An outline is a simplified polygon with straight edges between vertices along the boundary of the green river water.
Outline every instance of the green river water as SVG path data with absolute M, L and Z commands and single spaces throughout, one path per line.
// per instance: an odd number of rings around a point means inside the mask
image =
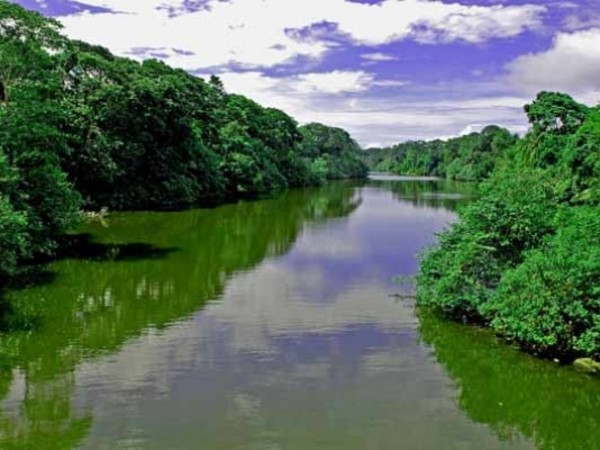
M 394 284 L 393 277 L 414 275 L 418 265 L 417 253 L 435 241 L 435 235 L 454 219 L 456 207 L 468 202 L 467 187 L 440 181 L 377 176 L 365 183 L 333 183 L 323 188 L 291 191 L 269 199 L 182 212 L 116 214 L 82 228 L 74 253 L 50 265 L 37 285 L 10 293 L 2 307 L 3 322 L 23 331 L 0 333 L 0 449 L 56 450 L 77 449 L 338 450 L 600 449 L 600 382 L 562 366 L 528 357 L 481 330 L 444 322 L 423 312 L 417 313 L 411 300 L 391 296 L 396 293 L 410 294 L 411 286 Z

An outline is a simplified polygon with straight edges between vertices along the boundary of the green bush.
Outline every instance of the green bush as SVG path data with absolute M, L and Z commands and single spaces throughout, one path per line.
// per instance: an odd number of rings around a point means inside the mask
M 563 152 L 557 170 L 566 174 L 565 179 L 566 197 L 571 198 L 577 202 L 587 202 L 600 203 L 600 111 L 593 111 L 582 125 L 570 139 Z
M 579 207 L 575 208 L 565 208 L 557 218 L 558 231 L 539 248 L 526 253 L 522 264 L 505 272 L 497 289 L 484 309 L 484 314 L 491 318 L 491 326 L 501 334 L 517 341 L 537 352 L 564 357 L 570 359 L 578 355 L 600 356 L 600 207 Z
M 533 129 L 498 160 L 493 175 L 483 186 L 482 195 L 461 213 L 457 222 L 440 236 L 439 245 L 426 255 L 418 276 L 417 299 L 420 305 L 433 307 L 451 317 L 489 325 L 498 333 L 541 355 L 555 357 L 568 361 L 579 356 L 600 357 L 600 213 L 599 202 L 600 148 L 600 112 L 579 104 L 564 94 L 543 92 L 526 109 Z
M 27 222 L 26 217 L 21 213 L 14 211 L 8 199 L 0 195 L 0 288 L 5 285 L 9 277 L 15 274 L 19 260 L 25 252 L 27 244 L 27 236 L 26 232 Z
M 457 223 L 439 236 L 439 245 L 428 253 L 424 259 L 418 279 L 418 298 L 421 305 L 435 305 L 449 315 L 479 322 L 484 318 L 481 309 L 487 302 L 497 286 L 504 270 L 521 263 L 524 251 L 537 247 L 553 229 L 553 212 L 557 206 L 556 196 L 552 188 L 551 181 L 543 172 L 535 171 L 512 173 L 508 171 L 498 174 L 482 186 L 480 198 L 463 210 Z

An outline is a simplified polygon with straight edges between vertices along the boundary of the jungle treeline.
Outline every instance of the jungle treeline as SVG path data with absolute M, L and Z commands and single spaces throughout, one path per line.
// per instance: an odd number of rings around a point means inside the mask
M 440 236 L 439 244 L 425 255 L 417 282 L 417 300 L 422 307 L 431 307 L 456 320 L 489 326 L 498 334 L 541 356 L 557 359 L 567 363 L 581 357 L 600 359 L 600 107 L 589 107 L 562 93 L 542 92 L 525 108 L 531 131 L 499 154 L 489 177 L 481 184 L 479 197 L 460 212 L 459 219 Z
M 392 173 L 409 176 L 432 176 L 463 181 L 480 181 L 487 177 L 492 171 L 496 162 L 502 153 L 516 142 L 518 138 L 505 129 L 494 125 L 485 128 L 479 132 L 445 140 L 439 139 L 428 141 L 411 141 L 402 143 L 389 147 L 368 149 L 363 156 L 364 161 L 372 171 Z
M 280 110 L 264 107 L 243 96 L 227 93 L 219 77 L 213 76 L 207 81 L 156 60 L 140 62 L 116 56 L 104 48 L 69 39 L 62 34 L 59 22 L 5 1 L 0 0 L 0 288 L 13 276 L 22 263 L 54 255 L 59 237 L 76 226 L 82 218 L 81 210 L 173 209 L 259 195 L 284 188 L 317 185 L 328 179 L 365 177 L 368 169 L 359 158 L 359 146 L 345 131 L 316 124 L 300 127 L 294 119 Z

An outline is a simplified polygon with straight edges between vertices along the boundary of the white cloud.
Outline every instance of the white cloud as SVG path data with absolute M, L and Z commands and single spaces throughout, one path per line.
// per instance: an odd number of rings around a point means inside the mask
M 397 80 L 377 80 L 379 81 L 375 81 L 371 84 L 374 86 L 387 87 L 402 87 L 406 86 L 410 84 L 411 83 L 407 81 Z
M 562 1 L 564 2 L 560 2 L 556 3 L 556 6 L 562 9 L 576 9 L 580 7 L 577 3 L 568 1 Z
M 264 99 L 264 94 L 277 97 L 282 95 L 301 96 L 308 94 L 328 94 L 333 95 L 338 94 L 362 92 L 366 91 L 372 86 L 386 81 L 375 81 L 374 75 L 363 71 L 337 71 L 317 73 L 306 73 L 284 78 L 269 77 L 260 72 L 255 71 L 243 72 L 227 72 L 219 75 L 222 79 L 228 91 L 244 94 L 254 98 L 258 101 L 265 100 L 268 104 L 272 98 Z
M 591 14 L 581 14 L 578 10 L 576 14 L 569 15 L 565 19 L 563 28 L 567 31 L 577 31 L 600 27 L 600 13 L 597 11 Z
M 425 94 L 418 94 L 418 86 L 409 86 L 412 95 L 420 98 L 409 101 L 401 97 L 403 93 L 392 88 L 381 96 L 374 97 L 371 91 L 359 91 L 349 82 L 346 91 L 331 92 L 326 88 L 308 92 L 303 90 L 301 80 L 311 79 L 314 87 L 327 85 L 316 80 L 332 77 L 331 73 L 310 74 L 288 78 L 275 78 L 256 71 L 243 73 L 224 73 L 220 75 L 227 90 L 244 94 L 264 105 L 282 109 L 302 123 L 315 121 L 346 129 L 365 147 L 376 141 L 381 145 L 387 145 L 410 139 L 430 139 L 459 135 L 467 126 L 475 124 L 482 128 L 490 124 L 505 126 L 516 132 L 523 132 L 527 125 L 522 108 L 531 98 L 510 96 L 491 92 L 492 87 L 484 85 L 478 93 L 479 87 L 471 83 L 467 86 L 440 86 L 436 92 L 430 86 L 424 89 Z M 450 92 L 472 92 L 477 97 L 441 100 L 440 95 Z M 370 77 L 370 87 L 395 82 L 388 80 L 381 80 Z M 347 72 L 348 79 L 367 78 L 364 72 Z
M 470 124 L 466 126 L 463 130 L 458 133 L 459 136 L 465 136 L 474 133 L 479 132 L 485 128 L 487 124 L 478 124 L 474 123 L 476 124 Z
M 80 13 L 60 18 L 69 36 L 106 46 L 122 56 L 137 48 L 138 56 L 143 57 L 143 49 L 152 49 L 170 56 L 169 63 L 186 69 L 195 69 L 227 65 L 234 63 L 248 67 L 268 67 L 292 61 L 299 56 L 317 60 L 337 45 L 327 38 L 328 32 L 301 33 L 303 29 L 325 23 L 333 24 L 335 32 L 358 44 L 375 45 L 412 38 L 425 42 L 460 40 L 477 44 L 491 38 L 504 38 L 518 35 L 525 30 L 538 27 L 545 7 L 533 5 L 509 6 L 472 6 L 421 0 L 387 0 L 380 4 L 373 5 L 337 0 L 232 0 L 228 2 L 210 0 L 204 8 L 184 13 L 181 0 L 81 0 L 85 4 L 107 8 L 114 11 L 100 14 Z M 169 11 L 178 11 L 174 17 Z
M 538 4 L 477 6 L 465 0 L 463 4 L 429 0 L 386 0 L 374 5 L 343 0 L 208 0 L 192 10 L 186 9 L 182 0 L 80 0 L 86 4 L 105 8 L 113 12 L 99 14 L 81 13 L 60 18 L 69 36 L 105 46 L 118 54 L 141 58 L 155 56 L 165 59 L 170 65 L 201 73 L 220 72 L 227 90 L 247 95 L 262 104 L 282 109 L 302 122 L 317 121 L 347 129 L 361 143 L 376 141 L 387 144 L 409 139 L 425 139 L 457 134 L 471 124 L 496 123 L 514 128 L 523 127 L 522 100 L 505 93 L 475 92 L 475 84 L 455 86 L 423 86 L 400 79 L 382 79 L 365 70 L 333 70 L 315 73 L 316 63 L 341 46 L 360 45 L 362 65 L 402 59 L 402 55 L 382 52 L 380 45 L 410 39 L 429 44 L 459 41 L 475 44 L 494 38 L 509 38 L 540 27 L 546 8 Z M 298 58 L 311 64 L 300 64 L 314 73 L 293 74 L 283 78 L 264 75 L 264 68 L 295 62 Z M 433 100 L 442 98 L 460 98 L 443 102 Z
M 556 36 L 550 49 L 544 52 L 528 54 L 518 58 L 509 65 L 510 78 L 517 87 L 526 92 L 533 92 L 541 90 L 561 90 L 576 94 L 587 93 L 600 90 L 600 28 L 568 33 L 560 33 Z
M 369 89 L 374 79 L 374 75 L 361 71 L 335 71 L 327 73 L 319 73 L 303 74 L 291 79 L 291 83 L 299 93 L 320 93 L 332 94 L 348 92 L 360 92 Z
M 347 94 L 367 93 L 372 87 L 400 87 L 409 85 L 407 81 L 378 79 L 373 74 L 363 71 L 336 71 L 313 73 L 307 73 L 283 78 L 271 77 L 257 71 L 239 72 L 226 72 L 219 75 L 228 91 L 242 94 L 252 98 L 259 103 L 284 109 L 288 108 L 291 113 L 298 112 L 298 104 L 309 102 L 313 100 L 327 100 L 333 102 L 341 95 L 350 102 L 354 101 Z
M 423 30 L 416 33 L 417 40 L 425 43 L 448 42 L 461 40 L 472 43 L 480 43 L 492 38 L 507 38 L 516 36 L 529 29 L 535 29 L 541 27 L 541 14 L 547 10 L 542 6 L 525 5 L 521 6 L 504 6 L 500 5 L 488 6 L 465 6 L 457 4 L 451 4 L 447 10 L 440 9 L 438 14 L 421 19 L 425 26 Z
M 395 61 L 399 59 L 395 56 L 379 52 L 374 52 L 376 53 L 369 53 L 361 55 L 361 58 L 366 59 L 364 60 L 375 62 L 382 62 Z

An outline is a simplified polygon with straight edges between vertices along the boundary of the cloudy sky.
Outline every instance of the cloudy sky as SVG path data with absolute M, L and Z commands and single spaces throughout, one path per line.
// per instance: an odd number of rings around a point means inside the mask
M 521 107 L 540 90 L 562 90 L 591 105 L 600 102 L 600 0 L 450 0 L 155 0 L 17 0 L 18 4 L 60 19 L 68 36 L 108 47 L 117 54 L 137 58 L 158 58 L 203 77 L 214 72 L 223 78 L 227 91 L 245 94 L 263 104 L 283 109 L 302 123 L 317 121 L 347 129 L 364 146 L 384 145 L 406 140 L 454 136 L 492 123 L 506 126 L 519 133 L 527 129 Z

